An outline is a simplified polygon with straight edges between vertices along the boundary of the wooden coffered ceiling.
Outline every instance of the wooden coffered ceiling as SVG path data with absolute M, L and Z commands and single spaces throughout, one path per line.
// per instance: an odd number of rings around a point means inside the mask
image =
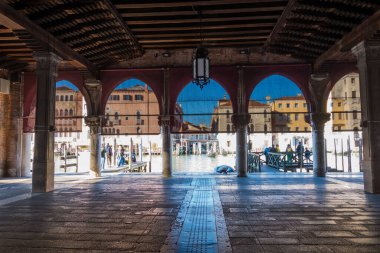
M 198 46 L 202 37 L 204 46 L 212 49 L 248 49 L 248 52 L 258 52 L 262 55 L 271 55 L 271 61 L 276 61 L 276 54 L 282 62 L 298 60 L 304 62 L 321 64 L 325 61 L 351 59 L 347 47 L 360 39 L 377 38 L 380 25 L 379 0 L 350 1 L 346 0 L 178 0 L 52 0 L 0 0 L 0 68 L 16 71 L 34 67 L 33 52 L 44 50 L 53 51 L 63 58 L 64 62 L 61 67 L 70 67 L 89 70 L 95 74 L 101 69 L 127 62 L 132 64 L 142 59 L 149 61 L 149 52 L 180 51 L 191 51 Z M 360 25 L 372 28 L 371 32 L 361 33 Z M 342 39 L 350 44 L 342 46 Z M 350 41 L 347 37 L 355 39 Z

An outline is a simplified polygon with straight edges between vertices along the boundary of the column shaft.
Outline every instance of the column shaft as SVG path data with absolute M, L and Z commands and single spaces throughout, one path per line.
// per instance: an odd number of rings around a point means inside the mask
M 326 161 L 325 148 L 324 133 L 324 129 L 325 123 L 331 118 L 329 113 L 311 113 L 312 135 L 312 141 L 313 163 L 313 171 L 315 176 L 320 177 L 324 177 L 326 174 Z
M 238 177 L 246 177 L 247 175 L 247 157 L 248 149 L 246 141 L 247 137 L 247 126 L 241 126 L 243 127 L 238 127 L 236 133 L 236 166 L 238 174 Z
M 48 192 L 54 190 L 54 142 L 55 108 L 55 94 L 56 86 L 57 66 L 59 59 L 57 56 L 51 53 L 40 53 L 40 54 L 34 56 L 37 62 L 36 76 L 37 82 L 36 116 L 35 123 L 35 134 L 34 157 L 33 164 L 32 187 L 32 192 Z
M 165 123 L 161 125 L 162 145 L 162 162 L 163 176 L 166 177 L 171 177 L 172 175 L 172 168 L 171 164 L 172 160 L 171 143 L 170 126 L 170 124 L 166 123 Z
M 100 177 L 101 175 L 101 142 L 100 127 L 96 126 L 92 126 L 90 132 L 91 132 L 90 137 L 90 144 L 91 148 L 90 155 L 90 175 L 91 175 L 95 177 Z
M 232 121 L 236 129 L 236 168 L 238 173 L 238 177 L 245 177 L 247 176 L 248 166 L 247 162 L 248 152 L 247 138 L 248 134 L 248 125 L 250 121 L 250 115 L 248 114 L 236 114 L 232 116 Z
M 86 125 L 88 125 L 90 129 L 90 175 L 94 177 L 100 177 L 101 175 L 101 117 L 97 117 L 93 116 L 95 117 L 89 117 L 85 118 Z
M 22 157 L 21 172 L 21 176 L 23 177 L 27 176 L 31 176 L 30 169 L 31 171 L 31 149 L 32 133 L 23 133 L 22 142 Z
M 365 191 L 372 193 L 380 193 L 380 170 L 379 166 L 380 162 L 380 142 L 378 141 L 380 138 L 380 112 L 379 114 L 380 102 L 380 43 L 375 41 L 372 42 L 366 41 L 360 43 L 351 50 L 357 57 L 360 82 L 361 110 L 363 146 L 363 161 L 364 185 Z

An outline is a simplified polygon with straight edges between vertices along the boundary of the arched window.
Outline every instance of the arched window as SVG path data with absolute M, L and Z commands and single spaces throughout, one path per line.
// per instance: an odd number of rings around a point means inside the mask
M 73 95 L 70 95 L 70 101 L 73 101 Z
M 230 126 L 231 125 L 227 124 L 227 133 L 230 133 L 231 129 L 230 130 Z
M 227 110 L 227 115 L 226 116 L 228 120 L 230 117 L 230 112 L 231 111 Z
M 59 95 L 56 95 L 56 101 L 59 101 Z
M 113 128 L 112 131 L 113 134 L 115 134 L 115 128 Z
M 268 129 L 267 128 L 267 124 L 265 124 L 264 127 L 264 132 L 267 133 Z
M 69 116 L 73 116 L 73 109 L 70 109 L 69 112 Z
M 119 119 L 119 115 L 118 112 L 115 112 L 115 120 L 118 120 Z
M 267 110 L 264 110 L 264 117 L 266 120 L 267 116 Z
M 69 99 L 68 95 L 65 95 L 65 101 L 69 101 Z
M 60 97 L 60 101 L 64 101 L 64 96 L 62 94 Z
M 60 116 L 63 116 L 63 109 L 60 109 Z
M 137 120 L 140 120 L 141 118 L 141 113 L 138 111 L 137 110 L 136 117 L 137 115 Z
M 117 136 L 118 135 L 120 134 L 120 129 L 116 129 Z
M 64 116 L 68 116 L 68 109 L 65 109 Z

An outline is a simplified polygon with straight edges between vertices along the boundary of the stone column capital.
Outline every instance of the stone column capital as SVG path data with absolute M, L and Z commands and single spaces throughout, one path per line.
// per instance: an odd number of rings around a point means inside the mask
M 323 112 L 321 113 L 327 112 L 327 103 L 329 92 L 329 87 L 331 82 L 330 75 L 327 73 L 315 73 L 310 75 L 309 82 L 309 88 L 312 98 L 312 102 L 313 106 L 312 110 L 316 112 Z
M 43 66 L 45 65 L 49 65 L 52 63 L 58 63 L 63 59 L 54 53 L 50 52 L 40 51 L 42 52 L 37 52 L 33 53 L 33 57 L 37 62 Z
M 380 59 L 380 43 L 377 41 L 362 41 L 351 49 L 351 52 L 357 57 L 359 65 L 362 60 L 367 61 L 379 61 Z
M 310 115 L 311 125 L 314 131 L 315 130 L 323 130 L 326 122 L 328 122 L 330 119 L 331 114 L 329 113 L 324 113 L 318 112 L 316 113 L 311 113 Z
M 100 80 L 88 78 L 89 79 L 85 79 L 84 84 L 87 88 L 92 89 L 101 89 L 102 85 L 101 87 L 101 82 Z
M 167 127 L 171 127 L 172 125 L 172 123 L 173 117 L 169 115 L 160 115 L 158 118 L 158 122 L 160 126 Z
M 250 122 L 251 117 L 250 114 L 235 114 L 231 116 L 231 120 L 234 125 L 236 129 L 247 126 Z
M 93 126 L 102 126 L 103 123 L 106 122 L 106 118 L 102 116 L 88 116 L 84 118 L 85 120 L 85 124 L 90 127 Z

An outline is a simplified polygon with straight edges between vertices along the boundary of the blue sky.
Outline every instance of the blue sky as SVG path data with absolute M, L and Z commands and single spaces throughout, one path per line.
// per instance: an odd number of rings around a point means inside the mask
M 78 91 L 78 89 L 75 85 L 68 81 L 64 80 L 63 80 L 61 81 L 60 81 L 56 83 L 56 87 L 60 87 L 65 86 L 70 88 L 76 91 Z
M 218 100 L 223 98 L 226 94 L 227 99 L 230 99 L 224 88 L 215 81 L 211 80 L 210 84 L 206 86 L 202 90 L 194 84 L 190 83 L 182 90 L 178 97 L 177 101 L 182 107 L 185 114 L 196 114 L 203 113 L 212 114 L 216 105 Z M 293 82 L 285 77 L 278 75 L 272 75 L 259 83 L 254 90 L 250 97 L 252 99 L 259 101 L 265 101 L 265 97 L 269 96 L 273 99 L 285 96 L 294 96 L 302 92 Z M 211 115 L 201 116 L 188 116 L 184 115 L 184 120 L 197 124 L 202 124 L 210 125 Z M 137 84 L 141 84 L 144 85 L 145 83 L 137 79 L 129 79 L 117 86 L 116 89 L 128 88 Z M 57 82 L 57 87 L 66 86 L 76 90 L 78 90 L 75 86 L 66 80 Z

